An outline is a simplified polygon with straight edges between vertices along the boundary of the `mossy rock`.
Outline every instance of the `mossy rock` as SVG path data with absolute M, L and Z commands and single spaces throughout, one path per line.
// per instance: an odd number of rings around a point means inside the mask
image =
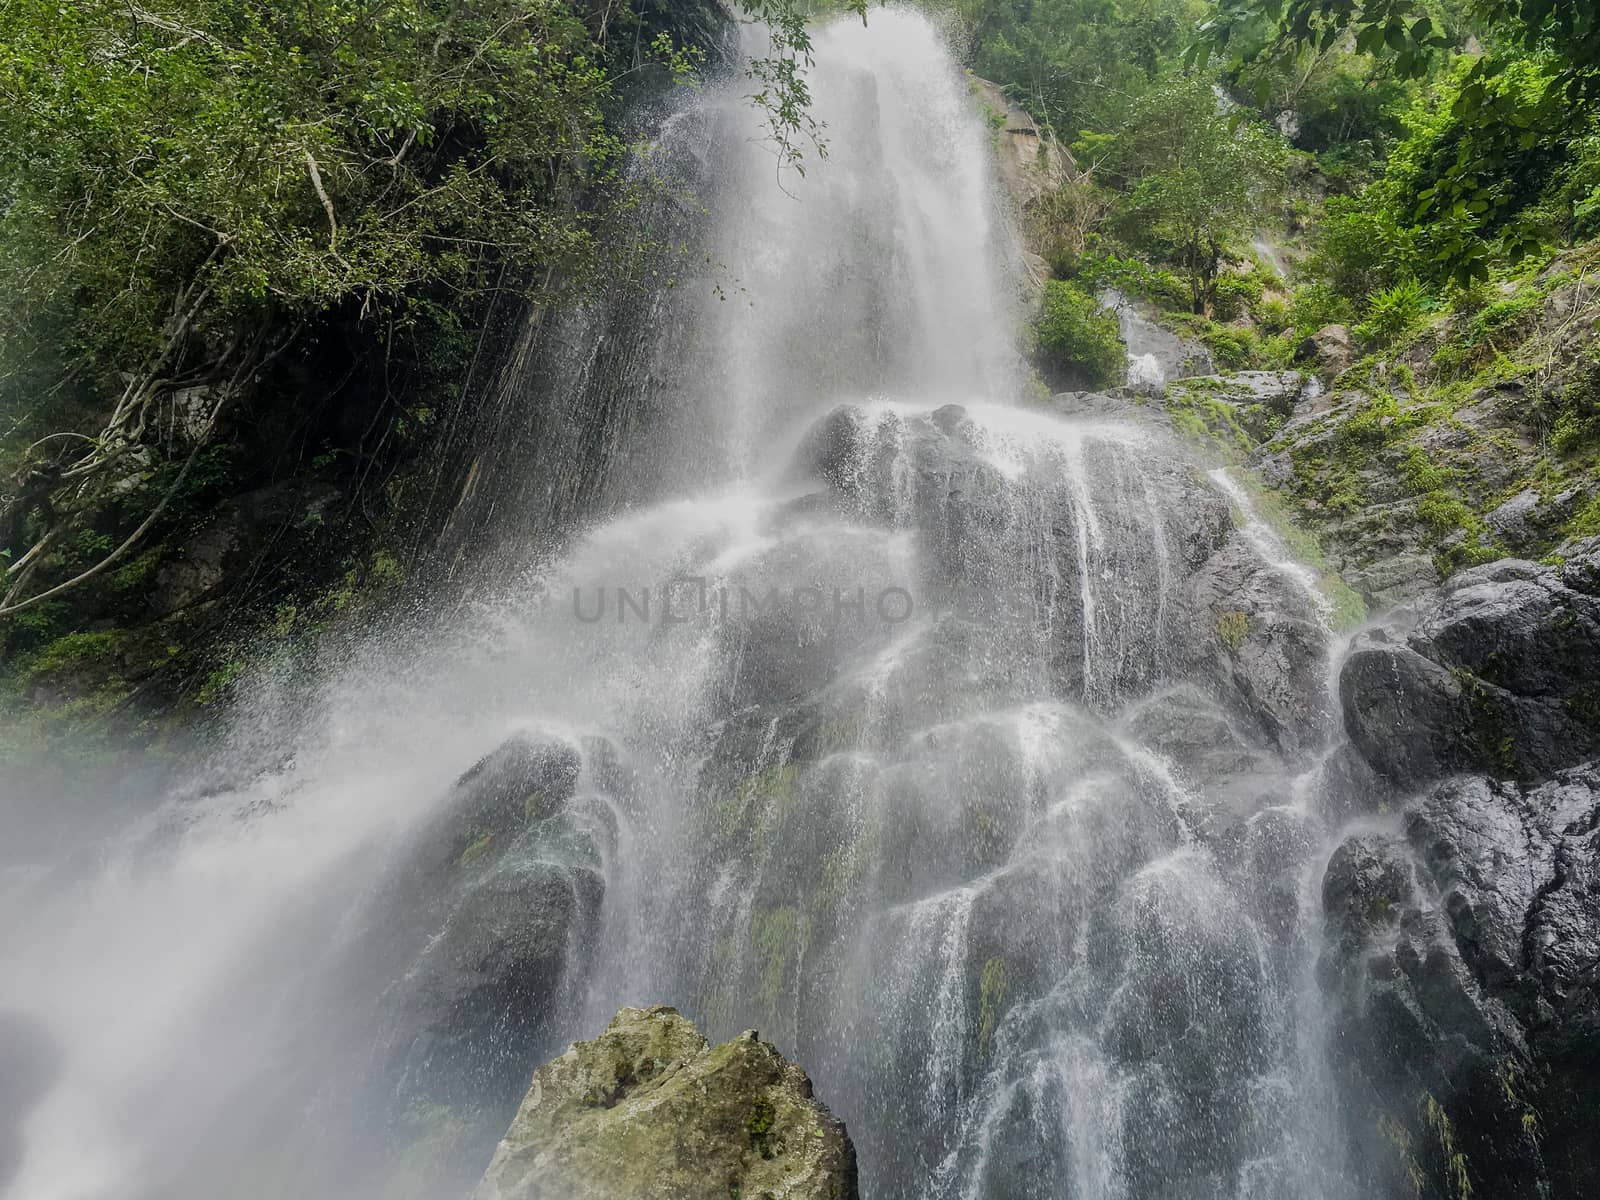
M 842 1123 L 814 1098 L 807 1075 L 751 1030 L 714 1049 L 676 1009 L 622 1009 L 598 1039 L 578 1043 L 539 1071 L 472 1200 L 728 1200 L 733 1197 L 779 1200 L 858 1200 L 855 1152 Z

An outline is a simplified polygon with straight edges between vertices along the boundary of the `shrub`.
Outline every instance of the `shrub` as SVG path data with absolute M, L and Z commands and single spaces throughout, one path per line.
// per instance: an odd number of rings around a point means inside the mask
M 1290 305 L 1289 316 L 1294 328 L 1303 335 L 1308 335 L 1330 324 L 1347 324 L 1354 319 L 1354 307 L 1348 299 L 1327 283 L 1313 283 L 1296 289 Z
M 1383 291 L 1371 298 L 1367 319 L 1355 330 L 1361 337 L 1382 342 L 1391 341 L 1412 329 L 1433 306 L 1433 301 L 1419 280 L 1412 278 Z
M 1116 318 L 1102 308 L 1093 296 L 1078 284 L 1053 279 L 1046 283 L 1041 311 L 1035 325 L 1041 367 L 1052 385 L 1063 386 L 1075 384 L 1091 387 L 1114 386 L 1122 382 L 1126 368 L 1126 354 Z
M 1214 310 L 1219 320 L 1234 320 L 1261 303 L 1263 299 L 1264 286 L 1259 271 L 1246 274 L 1238 273 L 1225 274 L 1219 279 L 1216 290 Z
M 1259 345 L 1253 331 L 1219 325 L 1213 322 L 1194 325 L 1196 335 L 1210 352 L 1217 368 L 1234 371 L 1251 369 L 1257 366 Z
M 1144 299 L 1167 311 L 1188 313 L 1194 305 L 1190 286 L 1168 270 L 1151 266 L 1136 259 L 1121 258 L 1107 253 L 1085 252 L 1077 262 L 1077 275 L 1086 285 L 1095 290 L 1107 287 L 1115 288 L 1127 295 Z

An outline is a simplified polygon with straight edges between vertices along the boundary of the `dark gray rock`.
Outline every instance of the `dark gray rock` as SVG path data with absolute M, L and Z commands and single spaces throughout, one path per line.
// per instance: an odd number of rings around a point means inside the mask
M 1205 626 L 1199 632 L 1207 641 L 1212 672 L 1242 718 L 1254 724 L 1276 750 L 1293 754 L 1318 748 L 1329 715 L 1325 691 L 1328 633 L 1316 614 L 1311 598 L 1282 574 L 1270 568 L 1241 536 L 1234 533 L 1204 561 L 1190 584 Z
M 317 480 L 291 479 L 226 500 L 173 555 L 158 568 L 154 587 L 149 594 L 149 606 L 156 616 L 166 616 L 189 607 L 219 592 L 233 572 L 246 569 L 271 541 L 316 523 L 342 494 L 333 485 Z
M 1477 771 L 1532 783 L 1600 753 L 1600 599 L 1593 582 L 1600 573 L 1600 542 L 1591 541 L 1561 569 L 1510 559 L 1457 574 L 1424 609 L 1403 641 L 1395 631 L 1379 629 L 1358 640 L 1341 668 L 1340 691 L 1346 727 L 1353 741 L 1379 772 L 1403 787 L 1414 787 L 1456 771 Z
M 560 737 L 527 732 L 510 739 L 464 774 L 431 821 L 415 836 L 413 847 L 373 906 L 394 982 L 383 1002 L 389 1050 L 385 1069 L 398 1093 L 412 1100 L 467 1108 L 509 1103 L 520 1092 L 529 1060 L 548 1050 L 553 1023 L 585 975 L 604 890 L 602 859 L 614 834 L 613 817 L 602 796 L 580 787 L 588 764 L 607 761 L 604 746 L 578 746 Z
M 1596 989 L 1600 934 L 1600 768 L 1592 762 L 1531 789 L 1476 776 L 1441 783 L 1405 816 L 1400 833 L 1352 835 L 1333 854 L 1322 882 L 1327 938 L 1319 973 L 1334 1000 L 1340 1078 L 1362 1172 L 1379 1191 L 1399 1183 L 1413 1167 L 1435 1182 L 1446 1173 L 1447 1147 L 1461 1154 L 1475 1191 L 1510 1198 L 1591 1195 L 1600 1187 L 1600 1162 L 1591 1133 L 1600 1109 L 1600 998 Z

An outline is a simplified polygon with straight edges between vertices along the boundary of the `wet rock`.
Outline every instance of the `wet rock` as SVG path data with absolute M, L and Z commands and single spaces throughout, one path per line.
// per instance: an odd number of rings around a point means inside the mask
M 1316 747 L 1328 716 L 1325 694 L 1325 669 L 1328 635 L 1315 613 L 1310 597 L 1264 563 L 1236 531 L 1208 558 L 1191 583 L 1198 611 L 1205 613 L 1205 635 L 1212 670 L 1243 720 L 1254 723 L 1277 750 L 1292 753 Z
M 1178 336 L 1158 321 L 1148 307 L 1112 288 L 1107 288 L 1099 296 L 1102 305 L 1115 313 L 1129 360 L 1127 389 L 1135 394 L 1159 396 L 1170 381 L 1212 374 L 1216 368 L 1209 351 L 1201 344 Z
M 312 526 L 341 496 L 337 488 L 321 481 L 299 479 L 285 481 L 226 500 L 177 552 L 158 568 L 148 604 L 156 616 L 167 616 L 202 601 L 222 588 L 233 571 L 246 569 L 266 548 L 268 543 L 287 532 Z
M 1600 571 L 1600 540 L 1591 541 L 1561 569 L 1508 559 L 1456 575 L 1423 610 L 1408 634 L 1380 629 L 1358 640 L 1341 669 L 1340 692 L 1346 727 L 1356 745 L 1380 773 L 1402 786 L 1415 786 L 1456 771 L 1478 771 L 1531 783 L 1600 753 L 1600 596 L 1591 582 Z
M 869 408 L 841 408 L 817 423 L 800 445 L 796 474 L 824 481 L 835 509 L 851 520 L 912 533 L 906 562 L 919 620 L 941 615 L 940 635 L 961 635 L 972 670 L 994 676 L 1002 688 L 1020 695 L 1040 685 L 1102 705 L 1143 690 L 1165 673 L 1209 655 L 1211 618 L 1164 602 L 1227 541 L 1228 508 L 1222 497 L 1195 477 L 1182 453 L 1125 401 L 1084 408 L 1122 420 L 1064 426 L 1055 439 L 1034 438 L 948 406 L 925 418 Z M 817 630 L 789 636 L 776 627 L 748 640 L 756 656 L 780 655 L 795 645 L 827 674 L 871 649 L 873 638 L 832 649 Z M 846 574 L 876 587 L 890 544 L 864 539 L 865 554 Z M 826 550 L 837 561 L 841 533 L 823 530 Z M 807 691 L 821 685 L 819 674 L 800 679 L 797 665 L 791 674 Z M 756 701 L 785 698 L 758 687 L 743 694 Z M 748 676 L 778 679 L 783 673 L 746 665 Z M 1041 664 L 1051 678 L 1035 678 Z
M 1354 360 L 1353 343 L 1349 329 L 1343 325 L 1333 324 L 1321 328 L 1304 340 L 1296 350 L 1296 361 L 1314 364 L 1321 373 L 1328 375 L 1337 375 L 1351 365 Z
M 413 1100 L 469 1107 L 514 1102 L 529 1058 L 548 1050 L 550 1030 L 566 998 L 583 983 L 604 892 L 602 858 L 614 835 L 613 817 L 600 797 L 579 791 L 586 756 L 583 749 L 562 738 L 531 732 L 512 737 L 462 776 L 434 819 L 417 834 L 412 851 L 377 902 L 381 937 L 393 964 L 386 975 L 397 980 L 385 1000 L 389 1060 L 386 1069 L 398 1092 Z M 598 745 L 586 757 L 604 757 Z
M 1175 389 L 1205 395 L 1233 406 L 1237 409 L 1242 427 L 1257 442 L 1264 440 L 1296 414 L 1297 407 L 1306 389 L 1305 376 L 1297 371 L 1246 371 L 1222 375 L 1201 376 L 1174 384 Z
M 1441 577 L 1432 555 L 1402 552 L 1372 561 L 1362 566 L 1353 567 L 1343 573 L 1346 582 L 1378 611 L 1392 608 L 1436 585 Z
M 1328 938 L 1319 974 L 1334 998 L 1339 1069 L 1362 1169 L 1374 1186 L 1403 1178 L 1412 1167 L 1433 1178 L 1445 1171 L 1445 1137 L 1461 1153 L 1475 1188 L 1499 1197 L 1590 1195 L 1600 1188 L 1600 1159 L 1590 1135 L 1600 1108 L 1600 996 L 1596 989 L 1600 950 L 1600 765 L 1590 763 L 1531 789 L 1478 776 L 1456 778 L 1434 788 L 1406 815 L 1398 833 L 1352 835 L 1334 853 L 1324 876 L 1323 898 Z M 1395 1130 L 1406 1132 L 1410 1161 L 1396 1152 Z
M 472 1200 L 728 1200 L 729 1196 L 778 1200 L 857 1200 L 856 1155 L 844 1126 L 815 1098 L 807 1074 L 751 1030 L 714 1049 L 674 1008 L 622 1009 L 598 1039 L 574 1044 L 565 1054 L 540 1069 Z

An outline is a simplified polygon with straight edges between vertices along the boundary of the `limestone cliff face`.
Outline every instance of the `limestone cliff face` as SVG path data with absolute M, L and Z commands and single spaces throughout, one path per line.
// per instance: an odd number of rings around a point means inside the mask
M 674 1008 L 622 1009 L 598 1039 L 573 1045 L 564 1055 L 540 1069 L 472 1200 L 845 1200 L 858 1199 L 855 1152 L 843 1124 L 813 1097 L 809 1077 L 751 1030 L 714 1049 Z

